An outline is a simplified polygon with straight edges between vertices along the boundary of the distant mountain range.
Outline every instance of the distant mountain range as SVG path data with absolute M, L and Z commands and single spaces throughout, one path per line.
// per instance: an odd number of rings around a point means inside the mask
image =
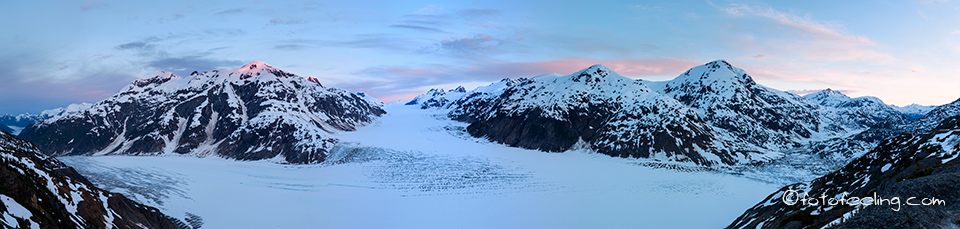
M 282 163 L 317 163 L 325 160 L 328 150 L 338 141 L 331 133 L 353 130 L 370 122 L 384 114 L 381 102 L 362 93 L 322 86 L 316 78 L 304 78 L 258 61 L 250 63 L 238 69 L 220 69 L 181 77 L 170 73 L 162 72 L 152 77 L 136 80 L 111 97 L 93 104 L 69 107 L 61 113 L 29 125 L 18 136 L 37 144 L 41 150 L 52 155 L 142 155 L 187 154 L 199 156 L 215 155 L 242 160 L 271 160 Z

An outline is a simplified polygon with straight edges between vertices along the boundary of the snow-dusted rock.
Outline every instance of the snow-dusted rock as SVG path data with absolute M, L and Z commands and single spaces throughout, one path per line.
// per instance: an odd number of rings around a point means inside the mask
M 554 152 L 566 151 L 579 141 L 584 142 L 599 153 L 620 157 L 649 158 L 671 161 L 684 161 L 704 165 L 733 164 L 763 157 L 756 153 L 755 147 L 724 140 L 728 138 L 705 123 L 696 112 L 675 100 L 661 95 L 640 81 L 621 76 L 601 65 L 595 65 L 571 75 L 548 74 L 535 77 L 504 88 L 502 92 L 483 96 L 466 97 L 456 102 L 457 106 L 449 113 L 453 119 L 471 123 L 466 130 L 472 135 L 512 146 Z
M 952 228 L 960 218 L 956 213 L 960 208 L 960 197 L 956 185 L 960 180 L 960 130 L 960 115 L 944 119 L 936 128 L 921 134 L 905 134 L 886 140 L 874 149 L 838 170 L 809 182 L 791 184 L 770 195 L 737 218 L 728 228 L 886 228 L 890 227 L 905 228 Z M 914 206 L 910 204 L 933 203 L 929 198 L 944 200 L 943 204 Z M 814 200 L 798 202 L 799 198 L 804 196 Z M 880 201 L 877 197 L 886 199 L 885 203 Z
M 342 131 L 350 131 L 366 124 L 383 114 L 382 103 L 361 93 L 323 86 L 314 79 L 304 78 L 258 61 L 245 65 L 239 69 L 220 69 L 181 77 L 165 72 L 146 78 L 136 80 L 109 98 L 85 107 L 68 108 L 63 113 L 27 127 L 21 134 L 21 138 L 38 144 L 43 151 L 53 155 L 135 155 L 190 154 L 201 156 L 214 155 L 242 160 L 272 159 L 283 163 L 315 163 L 323 161 L 328 150 L 338 140 L 330 134 Z
M 66 166 L 55 158 L 44 155 L 33 144 L 16 138 L 9 134 L 0 132 L 0 206 L 0 227 L 5 228 L 182 228 L 186 225 L 160 212 L 155 208 L 139 204 L 119 194 L 104 191 L 96 187 L 70 167 Z

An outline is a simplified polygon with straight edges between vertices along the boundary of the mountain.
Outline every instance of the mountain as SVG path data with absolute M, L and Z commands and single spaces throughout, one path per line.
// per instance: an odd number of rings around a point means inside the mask
M 5 228 L 190 228 L 181 222 L 163 214 L 155 208 L 139 204 L 119 194 L 104 191 L 96 187 L 70 167 L 66 166 L 56 159 L 45 155 L 34 145 L 4 132 L 0 132 L 0 224 Z
M 14 135 L 18 135 L 25 127 L 32 123 L 44 120 L 62 113 L 64 108 L 57 108 L 59 109 L 48 110 L 44 111 L 39 114 L 32 114 L 28 113 L 16 115 L 8 114 L 0 115 L 0 129 L 8 132 Z
M 915 120 L 920 118 L 927 114 L 928 112 L 937 107 L 938 106 L 926 106 L 915 104 L 912 104 L 902 107 L 894 105 L 889 105 L 893 108 L 908 118 Z
M 717 132 L 710 126 L 693 110 L 673 99 L 659 94 L 640 81 L 621 76 L 601 65 L 595 65 L 570 75 L 547 74 L 521 81 L 505 88 L 496 93 L 480 94 L 459 100 L 449 114 L 452 119 L 470 123 L 466 130 L 473 136 L 512 146 L 560 153 L 575 147 L 587 147 L 599 153 L 620 157 L 645 158 L 673 161 L 690 162 L 701 165 L 728 165 L 765 157 L 753 147 L 726 140 L 727 136 Z
M 960 99 L 953 101 L 953 102 L 936 107 L 932 109 L 922 117 L 918 119 L 915 123 L 904 128 L 916 133 L 926 131 L 934 127 L 943 120 L 956 115 L 960 115 Z
M 404 105 L 415 105 L 419 106 L 423 109 L 432 108 L 442 108 L 448 105 L 453 101 L 458 99 L 464 96 L 467 92 L 463 86 L 460 86 L 455 89 L 452 89 L 448 91 L 444 91 L 443 89 L 431 89 L 426 93 L 418 96 L 413 99 Z
M 945 119 L 934 128 L 921 134 L 904 134 L 884 141 L 880 145 L 836 171 L 809 182 L 789 185 L 770 195 L 735 220 L 727 228 L 837 228 L 954 228 L 960 221 L 960 192 L 956 192 L 960 179 L 960 131 L 960 116 L 953 116 Z M 812 201 L 794 201 L 805 195 L 821 204 L 814 205 Z M 933 205 L 908 205 L 912 204 L 933 203 Z M 852 204 L 841 204 L 841 198 Z M 865 201 L 867 197 L 878 201 Z M 860 199 L 852 202 L 852 196 Z M 930 198 L 945 201 L 941 203 Z
M 821 91 L 803 96 L 805 98 L 826 107 L 833 108 L 845 126 L 853 127 L 866 128 L 876 126 L 882 123 L 887 124 L 897 124 L 906 122 L 910 119 L 902 115 L 900 111 L 886 104 L 877 97 L 867 96 L 851 98 L 838 91 L 829 88 Z
M 666 96 L 673 98 L 694 110 L 707 123 L 730 133 L 739 141 L 745 142 L 775 151 L 796 147 L 808 139 L 815 139 L 839 135 L 850 130 L 837 123 L 835 116 L 826 108 L 794 94 L 769 88 L 758 84 L 743 70 L 735 67 L 723 60 L 718 60 L 691 69 L 670 81 L 651 83 L 654 89 Z
M 241 160 L 258 160 L 269 159 L 284 163 L 316 163 L 324 160 L 329 149 L 339 141 L 331 134 L 342 131 L 351 131 L 372 121 L 383 114 L 382 103 L 362 93 L 322 86 L 316 79 L 310 80 L 257 61 L 245 65 L 239 69 L 221 69 L 180 77 L 170 73 L 162 72 L 152 77 L 136 80 L 109 98 L 80 109 L 68 109 L 61 114 L 28 126 L 19 136 L 38 145 L 42 151 L 54 155 L 140 155 L 185 154 L 200 156 L 212 155 Z
M 902 133 L 901 127 L 910 124 L 911 120 L 905 116 L 898 110 L 884 103 L 878 98 L 870 96 L 851 98 L 838 91 L 829 88 L 803 97 L 830 109 L 832 113 L 836 115 L 840 124 L 851 129 L 858 129 L 862 131 L 852 131 L 850 135 L 843 135 L 823 140 L 813 141 L 801 148 L 803 152 L 807 152 L 844 164 L 868 151 L 884 140 Z
M 482 86 L 468 92 L 463 86 L 448 91 L 444 91 L 441 89 L 430 89 L 427 93 L 419 95 L 409 102 L 405 103 L 405 105 L 413 105 L 420 106 L 421 109 L 436 108 L 448 109 L 454 106 L 458 106 L 464 102 L 481 96 L 494 95 L 498 95 L 505 88 L 513 85 L 521 81 L 526 80 L 526 78 L 513 79 L 505 78 L 499 81 L 486 86 Z

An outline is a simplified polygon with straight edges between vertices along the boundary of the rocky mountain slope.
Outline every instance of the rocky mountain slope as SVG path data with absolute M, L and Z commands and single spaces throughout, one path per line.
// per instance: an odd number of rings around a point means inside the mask
M 691 69 L 672 80 L 652 84 L 660 93 L 673 98 L 695 110 L 705 121 L 718 128 L 730 133 L 739 141 L 747 142 L 768 149 L 778 151 L 796 146 L 808 139 L 813 139 L 836 135 L 848 131 L 848 128 L 840 124 L 830 110 L 794 94 L 765 87 L 756 83 L 744 70 L 734 67 L 725 61 L 718 60 Z
M 268 159 L 285 163 L 316 163 L 324 160 L 328 151 L 337 141 L 330 133 L 353 130 L 368 123 L 385 113 L 381 108 L 382 103 L 361 93 L 321 86 L 317 80 L 304 78 L 258 61 L 250 63 L 238 69 L 219 69 L 183 77 L 163 72 L 152 77 L 136 80 L 111 97 L 81 109 L 71 110 L 27 127 L 19 136 L 38 145 L 43 151 L 53 155 L 137 155 L 188 154 L 200 156 L 214 155 L 241 160 L 257 160 Z
M 905 116 L 911 119 L 918 119 L 922 117 L 928 113 L 928 112 L 937 107 L 938 106 L 927 106 L 915 104 L 905 106 L 901 107 L 899 106 L 891 105 L 891 107 L 898 111 Z
M 601 65 L 596 65 L 567 76 L 551 74 L 534 77 L 509 86 L 496 93 L 479 94 L 465 97 L 454 103 L 459 105 L 449 113 L 453 119 L 471 123 L 466 130 L 472 135 L 512 146 L 554 152 L 561 152 L 575 147 L 589 147 L 599 153 L 620 157 L 651 158 L 673 161 L 685 161 L 703 165 L 735 164 L 741 161 L 755 159 L 765 155 L 756 153 L 756 148 L 731 141 L 727 141 L 728 137 L 714 130 L 693 110 L 671 98 L 663 96 L 649 88 L 644 82 L 623 77 Z
M 16 138 L 8 133 L 0 132 L 0 225 L 4 228 L 189 228 L 184 224 L 163 214 L 155 208 L 139 204 L 119 194 L 108 192 L 97 188 L 73 169 L 66 166 L 55 158 L 44 155 L 33 144 Z
M 32 123 L 44 120 L 62 113 L 65 108 L 59 108 L 55 109 L 49 110 L 44 111 L 39 114 L 28 114 L 30 113 L 16 115 L 8 114 L 0 115 L 0 130 L 4 130 L 13 135 L 17 135 L 27 126 Z M 84 104 L 77 104 L 76 106 L 81 106 Z
M 809 182 L 789 185 L 772 194 L 750 209 L 729 225 L 729 228 L 821 228 L 825 227 L 856 228 L 953 228 L 960 224 L 960 194 L 956 186 L 960 181 L 960 134 L 960 116 L 954 116 L 946 119 L 933 129 L 921 134 L 906 134 L 886 140 L 868 153 L 854 160 L 841 169 Z M 805 196 L 813 200 L 797 202 L 798 198 Z M 946 201 L 936 203 L 932 198 Z M 880 197 L 889 201 L 879 201 Z
M 902 124 L 910 120 L 899 111 L 881 101 L 879 98 L 870 96 L 851 98 L 838 91 L 828 89 L 802 96 L 805 98 L 826 107 L 832 108 L 839 117 L 840 122 L 849 127 L 863 129 L 873 127 L 881 124 L 888 125 L 893 125 Z

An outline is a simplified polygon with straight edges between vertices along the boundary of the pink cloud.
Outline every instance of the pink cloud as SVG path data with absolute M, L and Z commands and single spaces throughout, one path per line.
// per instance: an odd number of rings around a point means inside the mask
M 761 32 L 769 32 L 786 30 L 793 31 L 785 35 L 783 39 L 765 39 L 770 42 L 752 45 L 764 53 L 783 53 L 798 54 L 806 60 L 827 61 L 890 61 L 895 60 L 890 55 L 876 50 L 877 44 L 869 38 L 845 33 L 842 25 L 816 21 L 809 18 L 779 11 L 768 6 L 756 5 L 734 4 L 721 10 L 735 17 L 751 17 L 764 19 L 776 28 L 767 30 L 762 26 L 758 28 Z

